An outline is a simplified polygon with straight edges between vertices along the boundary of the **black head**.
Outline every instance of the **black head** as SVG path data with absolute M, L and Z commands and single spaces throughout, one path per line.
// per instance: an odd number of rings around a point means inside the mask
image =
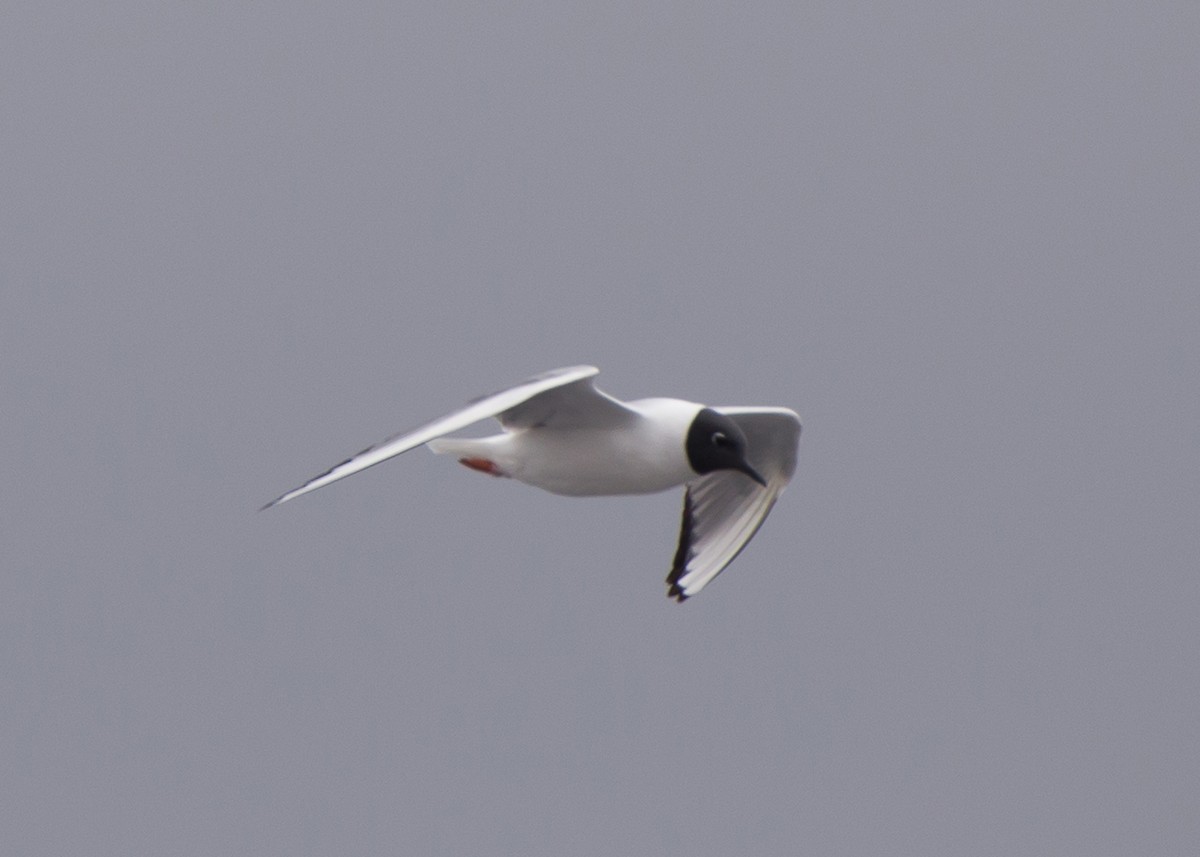
M 686 450 L 690 466 L 697 473 L 702 475 L 719 470 L 735 470 L 743 473 L 765 487 L 766 482 L 747 461 L 747 441 L 743 432 L 731 418 L 709 408 L 704 408 L 697 415 L 690 426 L 686 441 Z

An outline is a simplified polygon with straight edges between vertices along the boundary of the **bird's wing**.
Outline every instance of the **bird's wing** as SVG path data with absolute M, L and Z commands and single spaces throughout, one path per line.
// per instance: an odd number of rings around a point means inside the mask
M 686 487 L 680 539 L 673 566 L 667 578 L 669 596 L 681 602 L 698 592 L 722 571 L 741 551 L 758 530 L 794 473 L 801 427 L 799 416 L 791 410 L 780 408 L 730 408 L 716 409 L 733 419 L 746 435 L 749 462 L 767 481 L 762 487 L 740 472 L 727 470 L 716 471 L 689 482 Z
M 351 475 L 435 439 L 490 417 L 496 417 L 507 426 L 558 425 L 560 412 L 566 420 L 584 418 L 589 414 L 598 421 L 614 417 L 621 412 L 636 416 L 615 400 L 595 390 L 591 378 L 600 370 L 591 366 L 574 366 L 542 373 L 507 389 L 476 398 L 461 409 L 417 428 L 394 436 L 361 452 L 267 504 L 263 509 L 277 505 Z
M 587 428 L 592 429 L 616 428 L 641 418 L 639 414 L 620 401 L 598 390 L 593 383 L 597 369 L 586 375 L 575 379 L 505 409 L 495 416 L 506 429 L 517 430 L 538 427 L 561 429 Z

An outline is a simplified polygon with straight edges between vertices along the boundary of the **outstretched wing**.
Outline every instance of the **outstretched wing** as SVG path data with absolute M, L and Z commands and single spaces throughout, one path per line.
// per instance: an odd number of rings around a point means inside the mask
M 614 418 L 621 412 L 633 414 L 618 402 L 594 389 L 591 379 L 600 370 L 591 366 L 574 366 L 542 373 L 507 389 L 474 399 L 461 409 L 417 428 L 392 437 L 359 453 L 262 507 L 269 508 L 356 473 L 423 444 L 487 418 L 496 417 L 508 427 L 557 424 L 555 414 L 561 412 L 566 419 L 585 417 L 590 414 L 593 419 Z
M 760 527 L 794 473 L 801 427 L 800 418 L 793 411 L 781 408 L 717 408 L 720 412 L 732 418 L 747 436 L 748 461 L 767 481 L 762 487 L 740 472 L 726 470 L 716 471 L 691 481 L 686 486 L 680 540 L 672 568 L 667 578 L 669 596 L 681 602 L 696 594 L 736 558 Z
M 594 384 L 594 376 L 598 370 L 594 370 L 589 374 L 527 399 L 502 411 L 495 416 L 508 431 L 539 427 L 562 429 L 586 428 L 593 429 L 616 428 L 641 418 L 639 414 L 618 400 L 597 389 Z

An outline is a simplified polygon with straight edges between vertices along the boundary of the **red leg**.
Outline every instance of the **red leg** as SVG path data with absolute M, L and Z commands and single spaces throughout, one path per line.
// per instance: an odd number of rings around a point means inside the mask
M 495 462 L 485 458 L 460 458 L 459 462 L 469 468 L 497 477 L 503 477 L 507 475 L 500 468 Z

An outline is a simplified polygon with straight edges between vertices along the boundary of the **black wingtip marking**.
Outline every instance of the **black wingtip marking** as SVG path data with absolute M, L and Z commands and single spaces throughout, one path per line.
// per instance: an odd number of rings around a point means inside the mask
M 678 546 L 671 569 L 666 579 L 669 586 L 668 597 L 675 599 L 679 603 L 683 603 L 689 596 L 678 583 L 679 579 L 686 573 L 688 563 L 692 557 L 692 533 L 694 518 L 694 509 L 691 491 L 688 488 L 685 492 L 681 528 Z
M 262 512 L 275 507 L 281 504 L 286 496 L 286 494 L 280 496 L 265 504 L 258 509 L 258 512 Z
M 354 455 L 349 457 L 318 475 L 310 479 L 293 491 L 288 492 L 262 506 L 258 511 L 263 511 L 281 504 L 291 495 L 306 488 L 313 483 L 330 475 L 335 471 L 388 442 L 386 440 L 378 444 L 366 447 Z

